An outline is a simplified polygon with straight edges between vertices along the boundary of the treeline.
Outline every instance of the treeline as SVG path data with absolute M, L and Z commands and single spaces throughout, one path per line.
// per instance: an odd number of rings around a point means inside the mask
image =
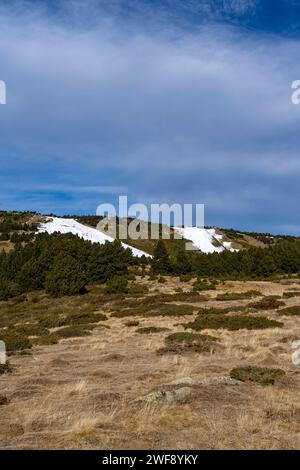
M 14 243 L 24 242 L 28 242 L 33 239 L 38 226 L 36 223 L 28 223 L 23 220 L 29 217 L 30 213 L 7 213 L 1 212 L 0 214 L 3 218 L 3 220 L 0 220 L 0 241 L 10 241 Z
M 119 285 L 123 277 L 128 279 L 129 267 L 135 264 L 139 264 L 145 274 L 145 268 L 149 263 L 149 258 L 134 258 L 130 249 L 124 249 L 119 241 L 102 245 L 91 243 L 71 234 L 52 234 L 43 233 L 36 235 L 34 240 L 25 244 L 17 243 L 14 249 L 8 253 L 0 252 L 0 300 L 5 300 L 25 292 L 44 289 L 53 296 L 66 295 L 72 295 L 84 292 L 88 284 L 103 283 L 117 279 Z M 150 271 L 154 274 L 183 275 L 195 275 L 201 278 L 215 278 L 250 279 L 267 278 L 273 276 L 300 273 L 300 241 L 282 242 L 268 248 L 253 248 L 236 252 L 225 251 L 221 253 L 206 254 L 198 252 L 191 252 L 180 249 L 174 258 L 170 258 L 164 242 L 160 239 L 156 245 L 154 255 L 150 263 Z
M 286 241 L 264 249 L 255 247 L 237 252 L 224 251 L 221 253 L 214 253 L 208 254 L 183 251 L 178 252 L 175 262 L 170 260 L 163 241 L 158 241 L 152 262 L 152 270 L 157 273 L 174 274 L 178 275 L 190 273 L 205 277 L 229 277 L 238 279 L 249 278 L 264 278 L 275 275 L 285 274 L 300 273 L 300 241 Z
M 44 289 L 52 295 L 71 295 L 83 292 L 87 284 L 96 283 L 104 283 L 116 276 L 125 276 L 128 272 L 128 267 L 135 262 L 130 249 L 124 249 L 118 241 L 101 245 L 91 243 L 71 234 L 55 234 L 51 235 L 45 233 L 37 235 L 34 241 L 27 243 L 24 247 L 20 244 L 16 245 L 14 250 L 8 253 L 1 252 L 0 257 L 0 300 L 4 300 L 22 293 L 34 290 Z

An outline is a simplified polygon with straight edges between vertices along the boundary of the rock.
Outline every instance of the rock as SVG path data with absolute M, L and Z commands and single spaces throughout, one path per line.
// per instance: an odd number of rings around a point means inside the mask
M 227 385 L 232 385 L 234 386 L 242 384 L 242 382 L 240 381 L 227 376 L 221 376 L 217 377 L 209 377 L 198 381 L 197 385 L 205 385 L 203 386 L 210 385 L 220 385 L 218 384 Z
M 202 379 L 193 379 L 190 377 L 186 377 L 178 379 L 166 384 L 166 387 L 170 386 L 175 387 L 171 389 L 154 391 L 144 396 L 136 398 L 135 401 L 155 402 L 162 403 L 167 403 L 171 404 L 182 400 L 191 395 L 196 387 L 205 386 L 223 385 L 227 385 L 236 386 L 244 383 L 228 376 L 216 376 L 214 377 L 209 377 Z
M 180 378 L 173 381 L 167 384 L 168 385 L 197 385 L 197 380 L 192 379 L 191 377 L 183 377 L 185 378 Z
M 189 387 L 182 387 L 175 390 L 165 391 L 155 391 L 141 397 L 138 397 L 135 401 L 155 402 L 159 402 L 171 404 L 181 400 L 187 397 L 188 396 L 192 393 L 192 389 Z
M 193 379 L 190 377 L 186 377 L 179 379 L 177 379 L 173 381 L 166 385 L 180 385 L 199 386 L 204 385 L 202 386 L 217 385 L 221 384 L 228 385 L 240 385 L 242 382 L 231 378 L 227 376 L 216 376 L 212 377 L 208 377 L 203 379 Z

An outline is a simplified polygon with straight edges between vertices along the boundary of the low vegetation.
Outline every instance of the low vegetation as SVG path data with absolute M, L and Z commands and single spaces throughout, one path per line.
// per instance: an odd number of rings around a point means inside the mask
M 0 364 L 0 375 L 8 373 L 11 373 L 12 372 L 12 368 L 8 362 L 4 363 L 6 364 Z
M 278 314 L 282 315 L 291 316 L 300 316 L 300 306 L 297 305 L 297 306 L 286 307 L 286 308 L 278 310 Z
M 300 291 L 287 291 L 283 293 L 283 298 L 288 298 L 299 297 L 300 295 Z
M 60 329 L 55 332 L 55 336 L 58 338 L 67 338 L 78 337 L 87 336 L 91 333 L 89 327 L 89 325 L 80 325 L 82 326 L 76 325 L 78 326 L 71 326 Z
M 9 401 L 7 397 L 3 395 L 0 395 L 0 406 L 8 404 Z
M 223 294 L 218 294 L 215 299 L 219 301 L 231 301 L 249 299 L 256 297 L 261 295 L 261 292 L 256 290 L 251 290 L 244 292 L 240 293 L 228 292 Z
M 195 307 L 189 305 L 181 304 L 183 305 L 169 304 L 154 304 L 147 307 L 140 306 L 136 308 L 129 308 L 124 310 L 116 311 L 111 314 L 111 317 L 115 317 L 120 318 L 131 316 L 151 317 L 162 316 L 179 316 L 192 315 L 195 311 Z
M 231 316 L 220 314 L 201 314 L 192 322 L 184 324 L 183 325 L 185 329 L 189 328 L 193 329 L 197 331 L 205 329 L 226 329 L 231 331 L 243 329 L 252 330 L 258 329 L 275 328 L 279 328 L 283 326 L 283 323 L 263 317 L 259 317 L 249 316 L 243 315 Z
M 137 329 L 136 332 L 140 334 L 151 334 L 163 332 L 168 331 L 168 329 L 167 328 L 151 326 L 149 327 L 142 327 Z
M 6 346 L 6 350 L 8 353 L 29 349 L 33 346 L 32 345 L 31 341 L 29 340 L 27 336 L 19 334 L 12 332 L 8 332 L 4 331 L 6 332 L 0 332 L 0 340 L 4 342 Z
M 267 296 L 262 299 L 258 301 L 249 303 L 247 307 L 253 308 L 259 310 L 271 310 L 279 308 L 279 307 L 284 305 L 284 302 L 280 300 L 278 296 Z
M 262 385 L 274 385 L 275 382 L 283 377 L 285 373 L 282 369 L 274 368 L 268 368 L 251 366 L 242 367 L 236 368 L 231 370 L 230 374 L 231 378 L 245 382 L 253 382 L 258 383 Z
M 174 353 L 178 354 L 188 352 L 194 352 L 198 353 L 209 352 L 213 350 L 216 347 L 217 339 L 211 336 L 184 332 L 178 332 L 167 336 L 165 339 L 165 346 L 161 348 L 157 351 L 159 354 Z

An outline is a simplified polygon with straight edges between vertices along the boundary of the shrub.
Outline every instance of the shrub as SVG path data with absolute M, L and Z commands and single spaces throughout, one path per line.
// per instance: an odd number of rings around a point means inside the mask
M 107 316 L 103 314 L 99 313 L 95 314 L 93 313 L 89 313 L 81 312 L 71 315 L 67 316 L 67 324 L 72 325 L 80 325 L 94 323 L 98 323 L 98 322 L 107 320 Z
M 161 305 L 162 303 L 181 302 L 189 302 L 193 303 L 194 302 L 207 301 L 208 297 L 192 291 L 193 292 L 178 292 L 174 294 L 169 294 L 161 293 L 154 295 L 148 296 L 144 298 L 134 302 L 134 306 L 150 306 Z
M 147 286 L 140 285 L 136 284 L 131 284 L 129 287 L 129 294 L 134 295 L 143 295 L 148 294 L 149 290 Z
M 6 364 L 0 364 L 0 375 L 7 373 L 11 373 L 12 372 L 12 368 L 8 362 L 4 363 Z
M 288 291 L 283 293 L 283 298 L 291 298 L 300 296 L 300 291 Z
M 193 333 L 181 332 L 177 332 L 179 333 L 175 333 L 168 335 L 165 339 L 166 344 L 171 344 L 175 343 L 180 344 L 193 344 L 200 341 L 202 342 L 205 341 L 218 341 L 218 339 L 217 338 L 210 335 L 197 334 Z
M 285 304 L 283 303 L 285 302 L 280 301 L 278 296 L 267 296 L 262 299 L 256 302 L 248 303 L 248 307 L 256 309 L 267 310 L 277 309 L 279 307 Z
M 194 307 L 190 305 L 177 305 L 161 304 L 147 307 L 142 306 L 135 308 L 131 308 L 114 312 L 110 315 L 113 317 L 121 318 L 129 316 L 154 317 L 159 316 L 177 316 L 192 315 L 194 312 Z
M 210 282 L 206 280 L 200 280 L 198 279 L 193 285 L 193 290 L 196 291 L 215 290 L 216 288 L 216 286 L 214 282 Z
M 56 335 L 54 334 L 49 334 L 47 335 L 43 335 L 35 338 L 31 340 L 34 346 L 35 345 L 39 346 L 46 345 L 53 345 L 58 343 L 58 339 Z
M 46 328 L 52 328 L 59 327 L 67 325 L 69 320 L 68 319 L 65 315 L 61 314 L 55 314 L 53 313 L 48 315 L 40 317 L 38 321 L 40 325 L 44 326 Z
M 107 316 L 103 314 L 99 313 L 77 312 L 79 313 L 65 315 L 61 314 L 57 314 L 53 313 L 44 317 L 40 317 L 39 324 L 47 328 L 52 328 L 65 326 L 70 325 L 80 325 L 85 324 L 96 323 L 107 320 Z
M 161 276 L 160 276 L 157 281 L 157 282 L 162 284 L 166 283 L 166 281 L 165 277 Z
M 76 325 L 78 326 L 72 326 L 66 327 L 56 331 L 55 334 L 56 337 L 61 338 L 81 337 L 90 335 L 91 333 L 92 332 L 88 331 L 87 326 L 83 327 L 83 326 Z
M 217 339 L 211 336 L 192 333 L 181 332 L 177 333 L 173 333 L 165 338 L 165 347 L 159 349 L 158 354 L 171 353 L 196 352 L 199 353 L 207 352 L 211 351 L 214 346 L 216 346 Z
M 39 324 L 25 324 L 21 325 L 18 325 L 14 327 L 13 326 L 13 331 L 18 334 L 28 336 L 39 336 L 43 335 L 44 336 L 48 334 L 49 334 L 49 330 Z
M 59 255 L 55 260 L 52 268 L 46 278 L 45 288 L 47 292 L 53 296 L 73 295 L 83 293 L 87 282 L 87 278 L 79 264 L 72 256 L 67 254 L 68 255 Z
M 187 282 L 191 281 L 192 277 L 192 274 L 188 273 L 189 274 L 184 274 L 180 275 L 180 282 Z
M 211 315 L 212 314 L 226 314 L 236 312 L 242 312 L 244 313 L 249 311 L 247 310 L 249 310 L 247 306 L 236 306 L 232 307 L 224 307 L 226 308 L 218 307 L 211 307 L 203 308 L 199 309 L 198 313 L 202 315 L 203 314 Z
M 159 327 L 149 326 L 151 327 L 146 327 L 138 328 L 136 331 L 137 333 L 142 334 L 150 334 L 157 333 L 165 331 L 168 331 L 168 328 Z
M 249 330 L 282 327 L 283 323 L 278 322 L 274 320 L 271 320 L 265 317 L 239 316 L 229 316 L 221 314 L 213 314 L 207 315 L 201 314 L 196 318 L 194 322 L 183 324 L 184 328 L 189 328 L 193 329 L 197 331 L 204 329 L 227 329 L 231 331 L 243 329 L 247 329 Z
M 0 406 L 2 406 L 9 403 L 9 401 L 7 397 L 2 395 L 0 395 Z
M 252 382 L 259 383 L 263 385 L 273 385 L 274 383 L 285 375 L 285 373 L 282 369 L 266 368 L 250 366 L 241 367 L 237 368 L 231 370 L 230 375 L 231 378 L 245 382 Z
M 139 323 L 141 322 L 133 320 L 131 321 L 129 321 L 125 322 L 125 326 L 130 327 L 134 327 L 139 326 Z
M 31 341 L 29 340 L 27 336 L 18 334 L 11 332 L 0 332 L 0 340 L 4 341 L 4 342 L 6 346 L 6 351 L 8 352 L 19 351 L 27 349 L 31 349 L 32 345 Z
M 252 290 L 250 290 L 243 293 L 229 293 L 229 292 L 222 294 L 220 294 L 216 296 L 216 300 L 221 301 L 230 301 L 239 300 L 248 299 L 253 297 L 262 295 L 260 291 Z
M 0 279 L 0 301 L 7 300 L 12 297 L 14 297 L 20 294 L 21 293 L 21 289 L 19 285 L 17 283 L 3 279 Z
M 280 315 L 295 316 L 299 316 L 300 314 L 300 306 L 290 306 L 292 307 L 287 307 L 283 309 L 278 310 L 278 312 Z
M 105 291 L 106 293 L 111 294 L 123 293 L 125 294 L 129 292 L 128 282 L 127 278 L 123 277 L 114 277 L 114 278 L 107 282 L 106 288 Z

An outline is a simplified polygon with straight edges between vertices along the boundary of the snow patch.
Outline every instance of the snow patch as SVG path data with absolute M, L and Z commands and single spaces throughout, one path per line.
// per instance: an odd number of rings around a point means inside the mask
M 78 236 L 83 239 L 95 243 L 104 244 L 106 241 L 111 242 L 115 241 L 113 238 L 98 230 L 94 228 L 86 226 L 78 222 L 74 219 L 63 218 L 55 217 L 49 217 L 48 222 L 41 224 L 38 228 L 38 232 L 52 234 L 56 232 L 63 233 L 61 234 L 71 233 Z M 141 256 L 152 257 L 147 253 L 123 243 L 122 242 L 122 246 L 131 250 L 134 256 L 141 257 Z
M 234 251 L 238 251 L 233 248 L 231 242 L 222 241 L 224 237 L 222 234 L 218 234 L 215 229 L 209 229 L 194 227 L 186 227 L 182 228 L 178 227 L 174 227 L 181 235 L 185 239 L 191 241 L 196 248 L 200 250 L 204 253 L 211 253 L 215 252 L 219 253 L 225 250 Z

